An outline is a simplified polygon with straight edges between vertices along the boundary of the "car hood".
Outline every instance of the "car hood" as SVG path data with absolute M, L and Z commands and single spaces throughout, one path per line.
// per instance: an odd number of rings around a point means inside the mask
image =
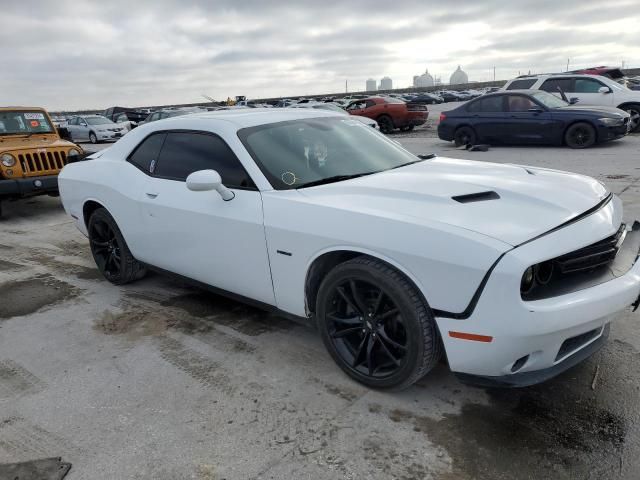
M 588 113 L 602 115 L 606 117 L 620 118 L 621 117 L 629 116 L 628 113 L 620 109 L 613 107 L 602 106 L 584 105 L 571 105 L 559 108 L 553 110 L 555 111 L 564 112 L 569 112 Z
M 345 181 L 297 190 L 310 201 L 334 208 L 348 209 L 401 221 L 420 223 L 441 223 L 476 232 L 515 246 L 546 232 L 576 217 L 594 207 L 610 194 L 601 183 L 590 177 L 547 169 L 442 158 L 436 158 L 396 169 Z M 473 193 L 494 192 L 475 197 Z
M 60 139 L 57 135 L 51 134 L 34 134 L 30 137 L 17 135 L 15 136 L 0 136 L 0 152 L 15 150 L 41 148 L 66 148 L 77 147 L 76 145 L 68 141 Z

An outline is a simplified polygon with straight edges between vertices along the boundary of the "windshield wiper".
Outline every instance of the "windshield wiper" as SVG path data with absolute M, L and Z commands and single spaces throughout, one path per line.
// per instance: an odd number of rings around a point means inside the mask
M 425 160 L 434 158 L 435 154 L 431 153 L 431 154 L 422 155 L 418 155 L 419 159 L 412 161 L 390 168 L 389 170 L 394 169 L 400 168 L 414 164 L 421 162 Z
M 366 173 L 361 173 L 346 175 L 338 175 L 325 178 L 305 183 L 295 188 L 297 189 L 320 185 L 337 182 L 369 175 L 378 172 L 364 172 Z

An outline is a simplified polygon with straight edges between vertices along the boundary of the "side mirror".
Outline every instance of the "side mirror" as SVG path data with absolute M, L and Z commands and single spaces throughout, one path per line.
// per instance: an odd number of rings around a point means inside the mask
M 207 191 L 216 190 L 225 202 L 231 200 L 235 197 L 235 194 L 223 185 L 221 178 L 218 172 L 214 170 L 202 170 L 191 173 L 187 178 L 186 181 L 187 188 L 192 191 Z
M 602 94 L 607 94 L 612 92 L 611 88 L 610 88 L 606 86 L 603 86 L 599 88 L 598 92 Z
M 573 105 L 579 102 L 579 98 L 577 97 L 572 97 L 569 101 L 570 104 Z

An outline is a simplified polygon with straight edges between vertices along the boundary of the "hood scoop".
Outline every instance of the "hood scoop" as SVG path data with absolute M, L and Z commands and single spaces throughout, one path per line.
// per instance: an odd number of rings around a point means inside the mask
M 486 191 L 484 192 L 480 192 L 469 194 L 455 196 L 451 197 L 454 201 L 461 203 L 469 203 L 500 199 L 500 196 L 494 191 Z

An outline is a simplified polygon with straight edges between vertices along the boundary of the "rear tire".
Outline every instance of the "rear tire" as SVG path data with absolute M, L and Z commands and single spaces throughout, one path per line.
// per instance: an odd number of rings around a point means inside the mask
M 392 133 L 395 127 L 394 124 L 392 120 L 389 116 L 385 115 L 383 115 L 377 118 L 377 122 L 379 126 L 381 132 L 387 134 Z
M 337 365 L 354 379 L 370 387 L 384 389 L 402 389 L 408 387 L 421 378 L 437 364 L 442 354 L 442 344 L 432 312 L 414 285 L 401 272 L 381 261 L 365 256 L 361 256 L 338 265 L 326 275 L 319 288 L 316 304 L 317 323 L 324 343 Z
M 472 127 L 466 126 L 457 128 L 454 134 L 454 142 L 456 147 L 458 147 L 475 144 L 477 137 L 475 132 Z
M 591 124 L 584 122 L 577 122 L 568 128 L 565 133 L 565 142 L 568 147 L 575 149 L 581 149 L 590 147 L 596 143 L 596 130 Z
M 629 132 L 640 132 L 640 104 L 629 104 L 620 108 L 630 114 L 631 117 L 629 121 L 630 125 Z
M 98 208 L 92 214 L 88 223 L 88 229 L 91 252 L 98 268 L 102 275 L 113 284 L 122 285 L 143 278 L 146 274 L 146 270 L 132 255 L 121 232 L 112 216 L 103 208 Z

